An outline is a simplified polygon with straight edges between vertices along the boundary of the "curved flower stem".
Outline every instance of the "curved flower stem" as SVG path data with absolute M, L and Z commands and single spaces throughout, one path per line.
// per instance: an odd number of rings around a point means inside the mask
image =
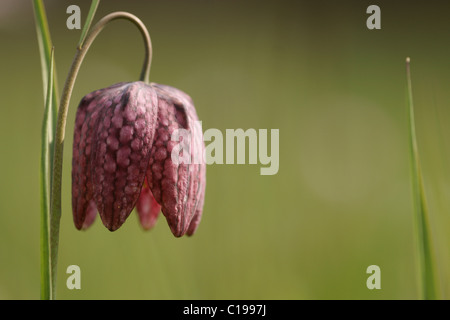
M 119 19 L 125 19 L 135 24 L 142 34 L 145 44 L 145 58 L 144 63 L 140 77 L 140 80 L 148 83 L 152 54 L 151 40 L 148 32 L 145 26 L 139 18 L 127 12 L 114 12 L 103 17 L 91 30 L 87 35 L 82 45 L 78 47 L 66 80 L 62 94 L 60 104 L 55 135 L 55 143 L 54 150 L 51 201 L 50 232 L 51 266 L 52 292 L 52 298 L 55 299 L 57 259 L 58 255 L 59 231 L 61 212 L 61 185 L 62 181 L 63 149 L 66 123 L 69 104 L 76 78 L 83 60 L 89 48 L 97 36 L 109 22 Z

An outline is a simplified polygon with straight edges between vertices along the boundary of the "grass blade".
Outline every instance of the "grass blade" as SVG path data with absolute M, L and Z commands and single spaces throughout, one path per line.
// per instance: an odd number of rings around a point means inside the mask
M 42 124 L 40 178 L 41 200 L 41 238 L 40 242 L 41 254 L 41 299 L 50 299 L 54 298 L 54 294 L 55 280 L 52 259 L 52 250 L 50 244 L 50 234 L 51 196 L 53 172 L 52 168 L 54 153 L 54 133 L 56 129 L 58 108 L 58 95 L 53 48 L 44 5 L 42 0 L 32 0 L 33 5 L 40 57 L 45 101 L 44 118 Z
M 50 198 L 50 160 L 49 135 L 51 124 L 52 96 L 53 84 L 53 51 L 52 49 L 48 75 L 48 82 L 44 114 L 42 125 L 41 148 L 40 178 L 41 200 L 41 230 L 40 234 L 41 260 L 41 299 L 48 300 L 51 298 L 51 293 L 52 283 L 50 266 L 51 266 L 49 234 Z
M 406 61 L 407 73 L 408 111 L 410 151 L 411 171 L 411 179 L 415 212 L 414 217 L 417 242 L 420 275 L 422 298 L 427 299 L 438 299 L 438 292 L 436 282 L 434 260 L 430 234 L 429 219 L 429 214 L 427 206 L 422 173 L 420 163 L 417 142 L 415 124 L 410 67 L 410 60 L 408 57 Z
M 78 46 L 80 48 L 81 48 L 83 44 L 87 34 L 88 30 L 89 30 L 96 11 L 99 4 L 100 0 L 92 0 L 90 9 L 87 16 L 86 21 L 83 28 Z
M 41 60 L 42 72 L 42 76 L 44 87 L 44 97 L 46 96 L 47 90 L 47 86 L 48 82 L 47 75 L 49 68 L 50 63 L 51 39 L 47 19 L 45 11 L 43 4 L 41 0 L 33 0 L 33 4 L 35 19 L 37 35 L 39 46 Z
M 51 61 L 51 53 L 53 44 L 52 44 L 45 8 L 42 0 L 33 0 L 33 4 L 36 28 L 40 54 L 44 96 L 46 98 L 48 82 L 48 72 Z M 56 129 L 56 125 L 58 109 L 58 104 L 59 100 L 58 93 L 56 71 L 54 66 L 52 77 L 53 75 L 52 101 L 50 113 L 51 121 L 51 127 L 49 128 L 50 158 L 50 163 L 53 163 L 54 137 L 54 133 Z

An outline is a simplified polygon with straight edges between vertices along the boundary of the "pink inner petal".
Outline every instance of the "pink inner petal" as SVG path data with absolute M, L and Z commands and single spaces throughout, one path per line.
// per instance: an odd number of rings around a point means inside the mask
M 158 217 L 161 210 L 161 206 L 157 203 L 152 194 L 149 188 L 145 182 L 137 203 L 136 204 L 136 208 L 139 218 L 141 224 L 144 229 L 147 230 L 151 229 L 156 223 Z

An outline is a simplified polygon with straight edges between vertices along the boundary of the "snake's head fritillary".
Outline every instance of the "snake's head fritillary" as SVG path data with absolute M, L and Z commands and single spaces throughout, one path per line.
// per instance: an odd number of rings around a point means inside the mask
M 194 106 L 190 97 L 178 89 L 153 83 L 149 85 L 142 82 L 120 83 L 88 94 L 81 101 L 76 114 L 73 149 L 72 176 L 72 202 L 74 223 L 77 229 L 86 229 L 92 224 L 98 211 L 104 225 L 111 231 L 117 230 L 125 221 L 135 206 L 143 229 L 149 229 L 153 227 L 160 211 L 162 211 L 174 236 L 193 235 L 201 218 L 206 184 L 206 168 L 203 160 L 204 146 L 202 132 L 195 128 L 198 120 Z M 189 141 L 181 149 L 177 147 L 181 140 L 172 139 L 181 129 L 190 132 Z M 185 161 L 177 161 L 181 153 Z

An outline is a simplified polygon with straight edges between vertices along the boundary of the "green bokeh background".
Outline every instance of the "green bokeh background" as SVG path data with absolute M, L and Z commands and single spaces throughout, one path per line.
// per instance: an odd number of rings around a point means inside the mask
M 112 11 L 122 10 L 137 14 L 150 30 L 154 51 L 151 81 L 175 86 L 192 95 L 204 129 L 280 129 L 280 167 L 277 176 L 260 176 L 260 165 L 208 165 L 207 186 L 203 221 L 194 237 L 173 238 L 163 216 L 151 232 L 141 230 L 134 212 L 119 231 L 111 233 L 98 221 L 86 232 L 77 231 L 72 223 L 70 187 L 73 124 L 77 103 L 87 93 L 117 82 L 137 80 L 144 55 L 140 33 L 129 23 L 120 20 L 107 27 L 93 45 L 82 67 L 74 90 L 66 134 L 57 297 L 61 299 L 415 299 L 420 298 L 409 169 L 405 58 L 411 56 L 419 146 L 431 219 L 432 233 L 442 298 L 450 298 L 450 170 L 450 128 L 450 45 L 450 6 L 443 1 L 375 1 L 381 8 L 382 29 L 371 31 L 366 28 L 366 9 L 373 1 L 136 1 L 101 1 L 95 20 Z M 39 261 L 39 179 L 40 131 L 43 109 L 43 95 L 39 57 L 31 1 L 4 0 L 0 4 L 1 73 L 0 162 L 0 299 L 38 299 L 40 282 Z M 90 1 L 45 1 L 56 54 L 58 82 L 61 89 L 81 32 L 66 29 L 67 5 L 79 4 L 84 22 Z M 66 268 L 73 263 L 81 267 L 81 290 L 68 290 Z M 381 290 L 368 290 L 366 268 L 374 264 L 381 267 Z

